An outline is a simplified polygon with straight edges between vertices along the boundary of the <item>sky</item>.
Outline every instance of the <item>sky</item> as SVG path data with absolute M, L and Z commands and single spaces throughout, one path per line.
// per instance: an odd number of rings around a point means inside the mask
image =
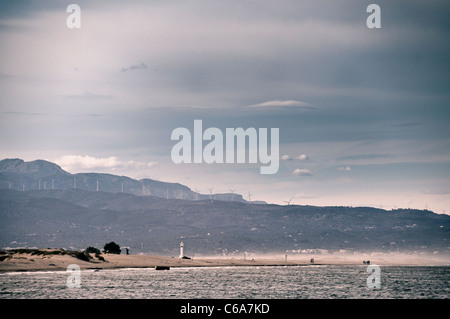
M 233 1 L 198 0 L 150 1 L 19 1 L 0 2 L 0 158 L 45 159 L 56 163 L 71 173 L 100 172 L 181 183 L 202 193 L 234 191 L 254 200 L 264 200 L 270 203 L 329 206 L 373 206 L 387 209 L 404 208 L 430 209 L 438 213 L 450 213 L 450 6 L 447 0 L 423 1 L 340 0 L 290 1 L 247 0 Z M 260 174 L 261 163 L 173 164 L 171 132 L 182 126 L 192 132 L 195 119 L 202 120 L 203 128 L 215 127 L 225 132 L 226 128 L 279 128 L 279 171 L 275 174 Z M 368 29 L 366 8 L 372 2 L 380 6 L 381 28 Z M 80 28 L 69 28 L 67 8 L 72 2 L 80 6 Z

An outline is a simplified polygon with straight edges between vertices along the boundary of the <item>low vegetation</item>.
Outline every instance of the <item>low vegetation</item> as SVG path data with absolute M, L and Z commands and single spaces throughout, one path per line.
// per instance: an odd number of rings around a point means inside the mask
M 97 248 L 90 246 L 84 251 L 86 255 L 93 254 L 94 254 L 95 257 L 101 261 L 105 261 L 105 260 L 101 255 L 101 251 Z
M 105 253 L 120 254 L 121 252 L 120 246 L 114 242 L 110 242 L 110 243 L 105 244 L 104 249 Z
M 77 251 L 61 249 L 32 249 L 24 248 L 4 250 L 0 250 L 0 263 L 6 259 L 10 258 L 16 254 L 29 254 L 33 256 L 40 256 L 63 255 L 68 255 L 84 261 L 90 262 L 94 259 L 90 254 L 94 254 L 97 259 L 101 261 L 106 261 L 101 255 L 101 251 L 96 248 L 92 247 L 88 247 L 85 251 Z

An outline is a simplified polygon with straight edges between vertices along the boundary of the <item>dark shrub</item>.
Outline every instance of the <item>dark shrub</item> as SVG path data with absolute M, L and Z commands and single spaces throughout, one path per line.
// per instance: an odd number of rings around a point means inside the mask
M 120 246 L 113 242 L 111 242 L 106 244 L 105 243 L 104 249 L 105 253 L 107 253 L 120 254 L 121 252 Z
M 81 260 L 89 262 L 91 257 L 83 252 L 76 252 L 75 251 L 74 256 L 77 258 Z
M 85 253 L 87 253 L 100 254 L 100 250 L 94 247 L 90 246 L 87 249 L 86 247 Z

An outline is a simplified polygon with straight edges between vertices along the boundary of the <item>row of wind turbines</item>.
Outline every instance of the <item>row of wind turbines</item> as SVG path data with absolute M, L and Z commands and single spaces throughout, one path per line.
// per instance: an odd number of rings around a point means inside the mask
M 146 194 L 151 196 L 152 195 L 149 184 L 146 188 L 143 184 L 143 190 Z M 209 198 L 212 202 L 213 200 L 213 195 L 212 190 L 213 192 L 214 187 L 210 187 L 212 188 L 208 188 L 209 192 Z M 234 199 L 236 189 L 229 189 L 229 190 L 231 194 L 231 201 L 235 200 Z M 292 196 L 289 200 L 285 201 L 282 201 L 288 206 L 290 206 L 295 196 Z M 249 191 L 248 190 L 247 198 L 249 203 L 251 203 L 251 197 L 254 195 Z M 196 200 L 198 200 L 198 195 L 199 197 L 200 192 L 201 191 L 196 188 L 195 187 L 195 192 Z M 97 178 L 97 193 L 99 190 L 99 182 Z M 428 203 L 426 203 L 425 208 L 425 210 L 429 210 Z M 398 207 L 394 204 L 392 210 L 396 210 Z M 447 212 L 446 210 L 442 210 L 443 215 L 444 214 L 448 213 Z M 39 179 L 39 189 L 41 189 L 41 182 Z M 380 202 L 379 208 L 383 209 L 383 206 Z M 76 181 L 74 178 L 74 186 L 76 189 Z M 54 189 L 53 180 L 52 181 L 52 189 Z M 169 199 L 168 190 L 167 191 L 167 199 Z M 123 192 L 123 184 L 122 182 L 122 194 Z M 183 197 L 181 194 L 181 199 L 183 199 Z
M 210 187 L 212 188 L 208 188 L 209 192 L 209 198 L 212 202 L 213 198 L 212 200 L 213 195 L 212 192 L 214 188 L 215 187 Z M 233 202 L 236 189 L 229 189 L 229 190 L 231 194 L 231 202 L 232 200 Z M 253 195 L 249 190 L 247 196 L 247 200 L 250 204 L 252 202 L 251 199 L 251 198 Z M 287 201 L 282 201 L 285 203 L 289 206 L 294 198 L 294 196 L 293 196 Z M 198 197 L 199 190 L 196 188 L 195 187 L 195 191 Z
M 142 192 L 144 195 L 151 196 L 152 192 L 150 188 L 150 185 L 144 186 L 146 185 L 142 184 Z M 213 191 L 214 187 L 210 187 L 212 188 L 208 188 L 209 194 L 209 198 L 212 202 L 213 198 Z M 236 190 L 235 188 L 233 189 L 229 189 L 229 190 L 231 194 L 231 201 L 233 201 L 235 196 L 235 192 Z M 248 202 L 251 203 L 251 199 L 253 195 L 250 191 L 248 191 L 247 196 Z M 198 195 L 199 197 L 200 192 L 201 191 L 194 187 L 195 191 L 196 200 L 198 200 Z M 285 203 L 289 206 L 293 200 L 294 196 L 287 201 L 282 201 Z M 98 178 L 96 181 L 96 191 L 98 192 L 100 187 Z M 73 188 L 77 188 L 76 180 L 74 177 L 73 184 Z M 124 183 L 122 183 L 121 187 L 121 191 L 123 194 L 124 190 Z M 169 193 L 167 188 L 166 195 L 167 199 L 169 199 Z M 54 180 L 52 180 L 52 188 L 50 189 L 55 189 L 54 184 Z M 39 180 L 39 189 L 41 189 L 41 180 Z M 44 187 L 42 188 L 46 189 L 46 183 L 44 183 Z M 181 194 L 181 199 L 183 199 L 183 194 Z
M 143 193 L 147 195 L 151 195 L 151 191 L 149 188 L 149 186 L 145 187 L 143 184 Z M 214 187 L 210 187 L 212 188 L 207 188 L 209 192 L 209 198 L 212 202 L 213 200 L 213 195 L 214 197 L 213 191 Z M 229 190 L 231 194 L 231 201 L 234 201 L 235 193 L 236 189 L 229 189 Z M 199 198 L 200 190 L 195 187 L 194 189 L 195 191 L 195 199 L 198 200 Z M 249 190 L 247 196 L 249 204 L 250 202 L 251 204 L 251 198 L 253 195 Z M 183 199 L 183 194 L 181 194 L 179 198 L 179 199 Z M 168 192 L 167 194 L 167 200 L 168 198 Z M 293 199 L 291 197 L 291 199 L 289 202 Z
M 149 185 L 146 186 L 142 183 L 142 192 L 144 195 L 151 196 L 152 192 Z M 47 181 L 43 181 L 39 178 L 38 188 L 39 190 L 43 189 L 47 189 Z M 212 188 L 207 188 L 209 192 L 209 199 L 213 202 L 213 192 L 214 187 L 210 187 Z M 235 194 L 236 188 L 232 189 L 229 189 L 231 195 L 231 201 L 234 201 Z M 253 195 L 249 190 L 246 197 L 249 203 L 253 203 L 251 199 Z M 295 196 L 293 196 L 288 200 L 282 201 L 288 206 L 290 206 Z M 200 189 L 195 188 L 195 199 L 199 200 Z M 96 191 L 99 192 L 100 188 L 99 180 L 97 178 L 96 183 Z M 51 181 L 51 188 L 52 190 L 56 189 L 54 182 L 54 178 Z M 74 176 L 73 183 L 73 188 L 77 188 L 76 178 Z M 121 192 L 124 193 L 124 183 L 122 183 L 121 188 Z M 166 198 L 169 199 L 169 192 L 167 188 L 166 194 Z M 398 207 L 394 204 L 392 210 L 396 210 Z M 425 207 L 425 210 L 429 210 L 428 202 Z M 25 183 L 22 186 L 22 191 L 25 191 Z M 443 215 L 448 212 L 446 210 L 442 210 Z M 379 208 L 383 209 L 383 206 L 380 202 Z M 12 183 L 9 183 L 9 188 L 12 189 Z M 178 199 L 183 199 L 183 193 Z

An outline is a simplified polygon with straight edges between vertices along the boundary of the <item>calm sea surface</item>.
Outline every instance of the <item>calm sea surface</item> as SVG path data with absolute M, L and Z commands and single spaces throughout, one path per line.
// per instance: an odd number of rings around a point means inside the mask
M 0 299 L 39 298 L 93 298 L 100 299 L 119 298 L 123 299 L 134 298 L 242 298 L 246 299 L 261 298 L 276 298 L 280 299 L 301 298 L 427 298 L 449 299 L 450 295 L 450 267 L 434 266 L 430 267 L 414 266 L 381 266 L 380 289 L 367 288 L 367 279 L 370 274 L 366 272 L 368 266 L 316 266 L 264 267 L 235 267 L 173 268 L 168 271 L 157 271 L 153 269 L 88 270 L 80 272 L 81 288 L 67 288 L 67 279 L 70 273 L 62 271 L 50 272 L 12 272 L 0 274 Z

